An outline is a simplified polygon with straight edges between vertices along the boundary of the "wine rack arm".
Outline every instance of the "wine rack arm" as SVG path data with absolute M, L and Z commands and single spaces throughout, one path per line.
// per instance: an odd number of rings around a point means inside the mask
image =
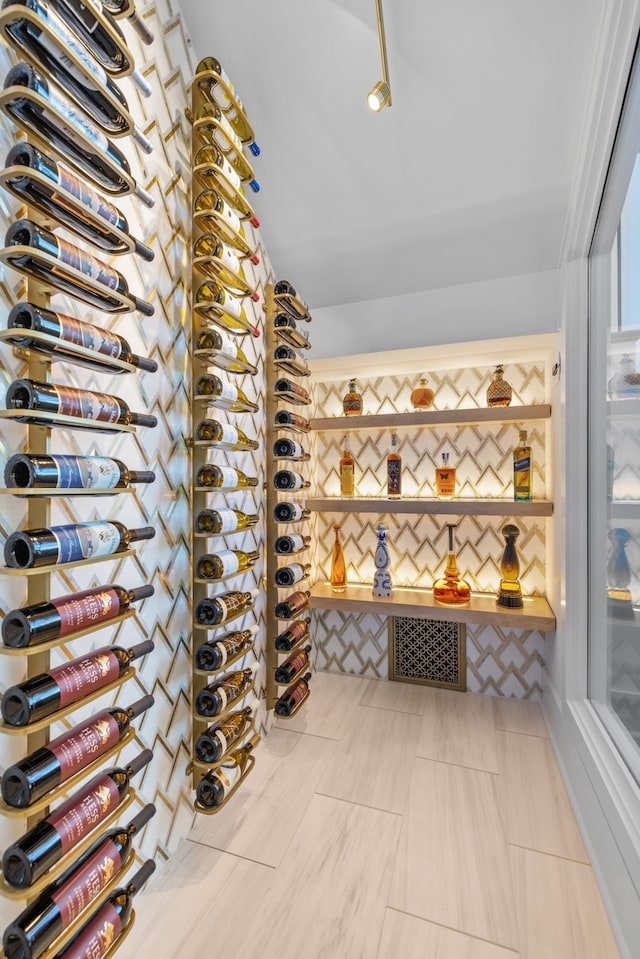
M 55 337 L 39 331 L 27 331 L 10 329 L 0 331 L 0 342 L 8 342 L 13 344 L 18 355 L 27 354 L 33 350 L 37 350 L 37 346 L 22 347 L 18 341 L 27 338 L 38 344 L 42 344 L 43 352 L 48 356 L 50 362 L 61 361 L 67 361 L 71 358 L 73 362 L 95 368 L 90 364 L 92 360 L 100 363 L 102 368 L 109 366 L 113 372 L 124 372 L 131 373 L 135 372 L 135 367 L 131 364 L 121 360 L 67 341 L 64 342 L 64 352 L 60 351 L 61 341 Z M 47 345 L 58 353 L 49 353 L 46 349 Z
M 222 802 L 217 806 L 210 808 L 204 806 L 196 799 L 194 802 L 194 807 L 200 814 L 211 815 L 216 814 L 222 810 L 232 798 L 255 766 L 255 756 L 249 755 L 247 759 L 247 763 L 242 775 L 234 785 L 230 791 L 226 794 Z
M 20 568 L 0 567 L 0 575 L 26 576 L 30 579 L 37 580 L 49 576 L 51 573 L 112 560 L 119 560 L 123 558 L 135 555 L 133 548 L 128 550 L 82 560 L 42 567 L 38 567 L 25 569 Z M 33 502 L 42 502 L 37 499 Z M 38 524 L 43 526 L 51 524 Z M 28 521 L 31 522 L 31 516 Z
M 267 684 L 267 709 L 273 709 L 279 694 L 278 686 L 275 681 L 274 671 L 278 664 L 278 658 L 275 648 L 275 637 L 279 631 L 274 613 L 278 598 L 278 591 L 272 571 L 275 542 L 278 535 L 278 524 L 275 519 L 273 509 L 276 498 L 274 480 L 279 464 L 271 454 L 276 436 L 274 425 L 274 417 L 278 402 L 274 398 L 274 390 L 276 379 L 276 371 L 270 360 L 277 342 L 273 322 L 277 309 L 274 292 L 274 287 L 271 282 L 267 287 L 265 298 L 265 347 L 268 360 L 265 365 L 266 389 L 266 433 L 265 446 L 266 512 L 266 606 L 267 635 L 266 644 Z
M 245 129 L 243 135 L 238 134 L 243 143 L 249 143 L 256 140 L 254 134 L 241 102 L 237 97 L 234 90 L 226 81 L 224 77 L 214 71 L 204 70 L 195 75 L 195 83 L 208 80 L 220 86 L 228 99 L 232 102 L 236 112 L 242 120 Z M 216 103 L 215 99 L 208 96 L 204 90 L 201 90 L 203 98 L 209 102 Z

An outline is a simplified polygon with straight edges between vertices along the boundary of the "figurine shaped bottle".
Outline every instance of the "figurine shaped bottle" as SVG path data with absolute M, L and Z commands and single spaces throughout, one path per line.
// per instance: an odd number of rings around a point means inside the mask
M 378 541 L 374 559 L 376 570 L 374 577 L 373 588 L 372 593 L 374 597 L 389 597 L 393 596 L 393 590 L 391 576 L 388 569 L 390 561 L 386 540 L 386 527 L 382 524 L 378 524 L 377 529 Z

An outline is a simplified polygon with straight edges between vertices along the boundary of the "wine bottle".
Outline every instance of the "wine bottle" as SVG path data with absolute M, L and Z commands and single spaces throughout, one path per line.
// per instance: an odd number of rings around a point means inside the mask
M 221 151 L 242 181 L 247 182 L 254 193 L 260 191 L 260 185 L 256 179 L 253 169 L 244 154 L 241 141 L 216 104 L 209 102 L 199 107 L 195 116 L 194 126 L 203 142 L 216 147 Z
M 274 548 L 276 554 L 297 554 L 308 548 L 311 542 L 311 537 L 297 534 L 280 535 L 275 541 Z
M 248 729 L 257 711 L 258 703 L 256 699 L 250 705 L 238 711 L 231 713 L 227 718 L 212 725 L 203 733 L 196 738 L 194 745 L 194 754 L 198 761 L 211 764 L 219 761 L 222 756 L 241 738 Z
M 116 270 L 48 230 L 27 219 L 21 219 L 14 222 L 7 231 L 4 242 L 7 247 L 15 246 L 28 247 L 30 251 L 11 256 L 10 265 L 21 272 L 45 281 L 61 291 L 67 293 L 85 303 L 107 312 L 126 312 L 130 308 L 120 300 L 120 296 L 130 300 L 134 309 L 148 316 L 154 315 L 154 307 L 146 301 L 140 299 L 130 292 L 126 278 Z M 81 278 L 69 272 L 68 268 L 87 277 L 102 288 L 99 292 L 84 284 Z M 40 254 L 45 254 L 55 259 L 55 265 L 43 260 Z M 113 291 L 120 295 L 114 297 Z
M 258 486 L 258 479 L 254 477 L 249 477 L 240 470 L 230 467 L 208 464 L 198 469 L 196 486 L 219 490 L 234 490 Z
M 310 616 L 303 620 L 299 620 L 289 626 L 287 630 L 276 637 L 275 642 L 275 648 L 279 651 L 288 651 L 297 646 L 309 636 L 309 628 L 311 621 Z
M 153 757 L 152 751 L 147 749 L 136 756 L 124 766 L 104 769 L 38 822 L 21 837 L 6 848 L 2 861 L 3 874 L 7 882 L 15 887 L 23 889 L 32 885 L 65 854 L 81 841 L 116 809 L 127 792 L 131 778 L 145 767 Z
M 221 332 L 209 329 L 201 331 L 198 335 L 196 341 L 196 350 L 208 350 L 211 355 L 211 361 L 217 367 L 236 373 L 249 373 L 254 376 L 257 372 L 257 368 L 254 364 L 250 363 L 241 348 Z
M 57 786 L 65 782 L 81 769 L 116 745 L 123 737 L 129 727 L 130 721 L 152 706 L 154 701 L 153 696 L 147 695 L 127 708 L 116 706 L 108 710 L 103 710 L 64 733 L 5 770 L 0 784 L 3 799 L 10 807 L 25 808 Z
M 259 520 L 258 514 L 248 514 L 232 508 L 221 508 L 217 510 L 206 509 L 199 512 L 195 519 L 195 526 L 196 532 L 211 535 L 217 535 L 245 530 L 257 524 Z
M 236 335 L 246 335 L 250 333 L 254 333 L 255 329 L 248 319 L 239 299 L 225 289 L 219 283 L 209 280 L 201 284 L 196 291 L 195 300 L 195 311 L 203 312 L 226 331 Z M 258 299 L 257 293 L 253 298 Z
M 301 581 L 310 575 L 311 567 L 311 563 L 303 564 L 295 563 L 276 569 L 274 577 L 276 585 L 282 587 L 289 587 Z
M 306 610 L 309 606 L 310 591 L 296 591 L 288 596 L 285 600 L 277 603 L 275 609 L 275 617 L 281 619 L 290 619 L 295 617 L 300 613 Z
M 119 646 L 103 647 L 9 688 L 5 692 L 0 703 L 3 719 L 8 725 L 20 727 L 30 724 L 76 703 L 113 682 L 127 669 L 131 662 L 148 654 L 155 648 L 153 640 L 147 640 L 127 650 Z
M 228 577 L 251 569 L 260 558 L 260 553 L 256 551 L 246 551 L 245 550 L 221 550 L 217 553 L 201 555 L 196 561 L 196 576 L 207 581 L 216 582 Z
M 235 412 L 255 412 L 259 410 L 259 405 L 249 400 L 241 388 L 212 374 L 206 374 L 198 378 L 195 388 L 195 393 L 199 396 L 207 396 L 207 404 L 222 409 Z
M 221 64 L 216 58 L 210 56 L 201 60 L 196 66 L 196 81 L 201 91 L 215 102 L 241 140 L 247 143 L 254 157 L 260 155 L 260 149 L 253 136 L 253 132 L 246 119 L 241 102 L 229 78 Z M 218 79 L 210 76 L 199 76 L 204 73 L 217 75 Z
M 151 45 L 154 40 L 154 35 L 137 12 L 133 0 L 101 0 L 103 9 L 105 10 L 115 18 L 126 18 L 134 29 L 142 43 L 146 45 Z
M 295 397 L 295 401 L 308 406 L 312 402 L 309 394 L 304 388 L 293 382 L 290 379 L 283 378 L 276 380 L 274 391 L 276 398 L 288 398 Z
M 253 450 L 259 447 L 258 441 L 249 438 L 244 431 L 230 424 L 223 424 L 216 420 L 206 419 L 199 422 L 196 428 L 196 440 L 204 441 L 220 449 L 234 451 Z
M 232 631 L 219 639 L 201 644 L 195 651 L 194 657 L 197 668 L 202 670 L 213 671 L 221 669 L 233 657 L 252 648 L 254 642 L 253 637 L 258 631 L 257 625 L 253 625 L 247 629 Z
M 309 662 L 309 654 L 312 648 L 309 644 L 303 649 L 298 651 L 287 659 L 275 669 L 275 679 L 278 684 L 289 684 L 298 673 L 308 666 Z
M 195 616 L 197 623 L 213 628 L 220 625 L 229 619 L 234 618 L 253 608 L 255 597 L 259 594 L 257 589 L 243 592 L 235 590 L 212 597 L 208 597 L 198 602 L 195 611 Z
M 195 694 L 194 705 L 196 713 L 201 716 L 210 717 L 216 716 L 223 712 L 232 702 L 239 698 L 248 690 L 259 667 L 257 663 L 253 663 L 250 667 L 227 674 L 219 680 L 200 690 Z
M 92 350 L 107 357 L 118 359 L 144 371 L 155 372 L 159 366 L 155 361 L 140 357 L 132 353 L 128 341 L 123 337 L 110 331 L 69 316 L 23 301 L 15 305 L 9 313 L 7 324 L 9 329 L 21 330 L 43 333 L 59 341 L 51 345 L 42 343 L 27 334 L 15 338 L 15 342 L 20 347 L 46 353 L 62 354 L 68 360 L 106 372 L 119 374 L 126 371 L 116 368 L 106 360 L 81 357 L 66 348 L 66 343 Z
M 5 483 L 8 488 L 33 489 L 84 489 L 107 490 L 119 488 L 126 488 L 135 483 L 153 483 L 156 475 L 153 471 L 130 471 L 122 461 L 106 457 L 89 456 L 36 455 L 27 453 L 13 455 L 7 462 L 4 473 Z
M 300 349 L 309 349 L 311 345 L 308 339 L 298 328 L 294 318 L 283 312 L 279 312 L 274 319 L 274 328 L 277 335 L 286 342 Z
M 246 240 L 240 219 L 216 190 L 208 189 L 199 193 L 194 202 L 194 210 L 197 222 L 203 221 L 214 233 L 203 234 L 196 242 L 194 246 L 194 256 L 220 256 L 219 252 L 213 252 L 218 234 L 223 238 L 226 243 L 233 247 L 244 257 L 248 258 L 255 265 L 260 264 L 260 259 L 255 250 Z
M 113 945 L 117 948 L 118 941 L 127 925 L 132 909 L 132 899 L 150 877 L 156 868 L 153 860 L 149 859 L 143 865 L 124 886 L 115 890 L 63 949 L 55 954 L 54 959 L 102 959 Z
M 127 75 L 132 65 L 127 56 L 123 33 L 111 17 L 102 15 L 115 34 L 116 39 L 105 29 L 103 23 L 92 11 L 96 4 L 86 4 L 81 0 L 49 0 L 49 2 L 108 73 L 113 76 Z
M 284 523 L 295 523 L 307 520 L 311 516 L 310 511 L 297 503 L 285 502 L 277 502 L 274 507 L 274 517 L 277 522 Z
M 4 102 L 3 107 L 18 124 L 36 134 L 72 163 L 81 175 L 85 175 L 97 186 L 114 195 L 134 194 L 148 206 L 153 206 L 155 201 L 132 177 L 128 160 L 122 151 L 110 141 L 101 129 L 80 111 L 64 94 L 57 84 L 26 63 L 20 62 L 8 71 L 3 88 L 24 87 L 40 98 L 38 102 L 26 95 L 18 95 Z
M 310 487 L 310 482 L 304 479 L 300 473 L 288 470 L 278 470 L 274 476 L 274 488 L 277 490 L 298 490 Z
M 215 146 L 207 145 L 197 151 L 194 158 L 194 171 L 199 179 L 214 186 L 234 208 L 243 219 L 248 219 L 254 227 L 259 228 L 260 222 L 244 195 L 240 178 L 219 149 Z
M 68 869 L 52 883 L 5 928 L 3 941 L 5 959 L 37 959 L 45 950 L 100 894 L 106 886 L 122 869 L 127 859 L 134 837 L 156 813 L 154 804 L 148 804 L 125 826 L 118 826 L 107 831 Z
M 244 278 L 240 261 L 236 253 L 229 250 L 219 238 L 211 234 L 205 234 L 198 237 L 193 244 L 193 258 L 202 261 L 197 264 L 200 269 L 213 279 L 221 282 L 227 286 L 237 287 L 237 277 Z
M 291 460 L 303 461 L 309 459 L 309 454 L 306 453 L 301 444 L 286 437 L 276 439 L 274 443 L 273 450 L 273 454 L 275 458 L 279 458 Z
M 291 426 L 303 432 L 308 432 L 310 428 L 310 424 L 307 419 L 299 415 L 286 410 L 280 410 L 275 413 L 274 422 L 277 427 L 282 427 Z
M 285 295 L 292 298 L 300 303 L 306 315 L 309 311 L 307 304 L 302 299 L 294 287 L 289 281 L 283 280 L 278 280 L 274 286 L 274 294 L 277 296 Z
M 55 565 L 111 555 L 127 550 L 132 542 L 155 538 L 155 527 L 145 527 L 129 529 L 117 521 L 93 521 L 93 522 L 17 531 L 9 535 L 4 545 L 4 557 L 7 567 L 23 569 Z
M 247 744 L 232 753 L 224 766 L 216 771 L 209 771 L 198 784 L 196 788 L 196 798 L 204 808 L 213 808 L 221 804 L 241 778 L 246 767 L 248 758 L 254 747 L 254 742 L 250 740 Z
M 279 370 L 284 371 L 290 375 L 295 376 L 305 376 L 309 375 L 309 368 L 307 364 L 291 346 L 285 344 L 281 344 L 275 347 L 273 357 Z
M 49 383 L 42 383 L 27 379 L 19 379 L 10 384 L 6 396 L 7 409 L 19 409 L 30 411 L 28 415 L 16 418 L 22 422 L 39 422 L 45 425 L 51 425 L 47 418 L 38 419 L 37 411 L 120 425 L 133 425 L 153 427 L 157 426 L 157 418 L 152 415 L 132 412 L 125 401 L 116 396 Z
M 125 613 L 133 603 L 154 595 L 153 585 L 145 585 L 129 590 L 115 584 L 108 584 L 8 611 L 2 622 L 2 637 L 5 645 L 12 648 L 24 648 L 60 638 L 72 638 L 76 634 L 92 626 L 98 627 Z
M 21 142 L 10 150 L 5 162 L 5 168 L 23 167 L 5 178 L 4 183 L 18 198 L 59 222 L 83 239 L 112 254 L 126 254 L 130 252 L 129 246 L 114 229 L 130 236 L 134 251 L 145 261 L 154 260 L 154 251 L 140 241 L 131 236 L 127 219 L 117 207 L 61 164 L 26 142 Z M 32 171 L 48 179 L 50 183 L 44 183 L 24 170 Z M 59 188 L 67 191 L 71 198 L 60 193 Z
M 276 714 L 287 717 L 291 715 L 296 706 L 308 695 L 309 691 L 308 684 L 312 674 L 308 672 L 292 686 L 284 692 L 276 702 L 274 709 Z

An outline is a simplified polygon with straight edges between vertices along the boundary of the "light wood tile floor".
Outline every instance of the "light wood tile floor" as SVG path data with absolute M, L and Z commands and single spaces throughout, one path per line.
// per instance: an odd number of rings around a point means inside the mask
M 555 760 L 540 706 L 325 673 L 314 676 L 311 700 L 290 725 L 281 720 L 257 750 L 257 767 L 228 809 L 218 816 L 197 818 L 190 836 L 136 899 L 138 921 L 125 946 L 122 959 L 195 959 L 220 954 L 229 959 L 613 959 L 620 958 Z

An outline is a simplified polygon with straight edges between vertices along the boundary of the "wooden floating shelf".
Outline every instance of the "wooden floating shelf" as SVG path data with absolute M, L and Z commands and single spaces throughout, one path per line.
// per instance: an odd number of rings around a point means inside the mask
M 136 373 L 136 367 L 121 360 L 41 332 L 16 328 L 0 331 L 0 342 L 6 342 L 18 349 L 46 355 L 51 362 L 60 361 L 73 362 L 102 372 L 125 373 Z M 26 347 L 18 341 L 27 339 L 35 342 Z M 45 347 L 51 347 L 51 351 Z
M 550 632 L 556 629 L 556 618 L 544 597 L 524 597 L 524 607 L 518 609 L 507 609 L 497 606 L 495 593 L 472 593 L 469 604 L 462 606 L 446 606 L 435 603 L 431 589 L 416 589 L 396 587 L 393 596 L 388 598 L 373 598 L 371 585 L 348 585 L 346 591 L 338 594 L 332 592 L 330 583 L 320 582 L 312 587 L 310 601 L 311 608 L 334 609 L 345 612 L 370 613 L 380 616 L 398 615 L 432 619 L 441 621 L 466 622 L 510 628 L 536 630 Z
M 318 512 L 368 513 L 381 514 L 422 514 L 467 515 L 528 516 L 551 516 L 553 512 L 553 504 L 545 500 L 535 500 L 528 502 L 499 499 L 450 499 L 403 498 L 397 499 L 366 497 L 356 497 L 348 499 L 337 497 L 307 499 L 306 505 L 308 509 Z
M 135 549 L 127 550 L 83 560 L 59 564 L 54 564 L 32 568 L 22 568 L 0 567 L 0 575 L 25 576 L 36 576 L 48 574 L 106 561 L 119 559 L 135 555 Z
M 21 656 L 28 656 L 37 654 L 48 651 L 61 645 L 66 644 L 84 636 L 97 631 L 108 627 L 117 625 L 135 615 L 135 610 L 128 610 L 124 614 L 91 626 L 83 630 L 45 642 L 24 647 L 17 648 L 0 645 L 0 655 Z
M 102 496 L 109 495 L 130 494 L 134 492 L 133 487 L 106 489 L 62 488 L 25 488 L 21 487 L 11 488 L 2 487 L 0 490 L 0 495 L 13 495 L 19 497 L 43 497 L 52 498 L 74 496 L 78 495 L 87 496 Z
M 132 433 L 136 431 L 136 426 L 120 425 L 115 425 L 111 423 L 79 417 L 57 414 L 45 411 L 10 409 L 12 410 L 0 410 L 0 419 L 6 419 L 20 422 L 26 425 L 33 424 L 47 427 L 56 425 L 79 429 L 109 433 L 127 432 Z
M 478 408 L 435 410 L 413 412 L 318 418 L 311 419 L 311 428 L 315 430 L 337 430 L 349 432 L 358 429 L 370 429 L 449 425 L 466 425 L 478 423 L 515 423 L 547 419 L 551 414 L 551 404 L 490 408 Z

